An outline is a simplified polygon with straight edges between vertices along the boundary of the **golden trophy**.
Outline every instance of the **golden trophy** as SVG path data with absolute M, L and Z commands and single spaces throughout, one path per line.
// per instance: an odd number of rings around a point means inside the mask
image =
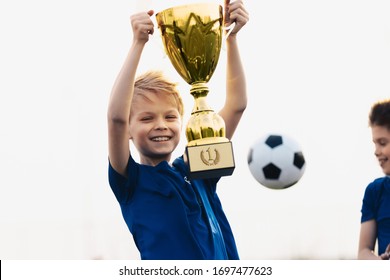
M 156 14 L 157 24 L 160 30 L 165 51 L 174 67 L 181 77 L 191 86 L 190 93 L 194 98 L 195 104 L 186 127 L 186 135 L 187 139 L 186 154 L 191 179 L 210 178 L 231 175 L 235 167 L 233 150 L 231 141 L 225 137 L 226 133 L 224 120 L 207 105 L 206 100 L 209 90 L 207 83 L 215 71 L 219 58 L 223 37 L 223 11 L 221 5 L 210 3 L 201 3 L 173 7 L 164 10 Z

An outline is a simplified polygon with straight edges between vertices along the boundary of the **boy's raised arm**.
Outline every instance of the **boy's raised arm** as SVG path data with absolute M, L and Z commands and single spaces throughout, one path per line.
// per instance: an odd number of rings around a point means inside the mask
M 107 113 L 108 129 L 109 159 L 113 168 L 122 175 L 126 176 L 126 169 L 130 154 L 129 139 L 129 122 L 131 103 L 133 95 L 136 72 L 145 43 L 149 40 L 149 34 L 153 34 L 153 24 L 150 17 L 155 12 L 151 11 L 135 14 L 131 16 L 131 21 L 133 32 L 133 40 L 129 52 L 119 73 L 112 89 L 109 101 Z
M 227 40 L 227 58 L 226 81 L 226 97 L 224 106 L 219 113 L 225 121 L 226 129 L 226 138 L 231 139 L 244 111 L 247 105 L 246 84 L 244 69 L 241 60 L 237 42 L 237 32 L 248 22 L 249 18 L 248 14 L 244 7 L 242 0 L 235 1 L 231 3 L 229 0 L 225 0 L 225 26 L 229 26 L 231 23 L 235 22 L 234 28 Z

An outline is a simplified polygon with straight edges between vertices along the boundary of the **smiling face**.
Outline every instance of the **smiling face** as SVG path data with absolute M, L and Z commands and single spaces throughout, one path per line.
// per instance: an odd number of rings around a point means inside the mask
M 177 104 L 172 94 L 164 92 L 144 92 L 134 96 L 131 109 L 129 133 L 130 131 L 130 137 L 140 154 L 140 163 L 154 166 L 165 160 L 169 162 L 172 153 L 178 144 L 180 140 L 182 121 Z
M 371 128 L 372 134 L 372 138 L 375 145 L 375 155 L 377 158 L 381 167 L 383 172 L 387 175 L 390 175 L 390 132 L 388 128 L 383 126 L 377 125 L 373 125 Z

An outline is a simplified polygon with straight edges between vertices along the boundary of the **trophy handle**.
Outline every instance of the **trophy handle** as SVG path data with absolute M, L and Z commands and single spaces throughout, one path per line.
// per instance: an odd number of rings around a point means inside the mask
M 234 28 L 236 24 L 236 22 L 233 22 L 233 23 L 226 27 L 223 27 L 224 30 L 228 30 L 228 32 L 227 32 L 225 40 L 227 40 L 227 39 L 230 35 Z
M 162 43 L 162 37 L 160 32 L 158 32 L 158 25 L 157 21 L 155 17 L 151 17 L 152 22 L 154 26 L 154 32 L 153 34 L 149 34 L 149 40 L 161 50 L 162 54 L 162 59 L 166 59 L 167 55 L 167 54 Z
M 228 38 L 232 32 L 236 24 L 236 22 L 231 23 L 229 26 L 226 27 L 223 27 L 223 30 L 228 31 L 225 36 L 224 40 L 222 42 L 222 49 L 226 51 L 226 42 Z

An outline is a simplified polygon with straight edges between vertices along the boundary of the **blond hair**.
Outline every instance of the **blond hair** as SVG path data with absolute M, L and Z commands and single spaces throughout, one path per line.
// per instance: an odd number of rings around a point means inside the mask
M 180 115 L 182 118 L 184 114 L 184 107 L 181 96 L 177 89 L 177 83 L 172 82 L 163 75 L 162 71 L 151 70 L 146 72 L 142 74 L 137 77 L 134 86 L 134 95 L 143 95 L 147 92 L 157 93 L 160 92 L 164 93 L 169 94 L 173 97 Z

